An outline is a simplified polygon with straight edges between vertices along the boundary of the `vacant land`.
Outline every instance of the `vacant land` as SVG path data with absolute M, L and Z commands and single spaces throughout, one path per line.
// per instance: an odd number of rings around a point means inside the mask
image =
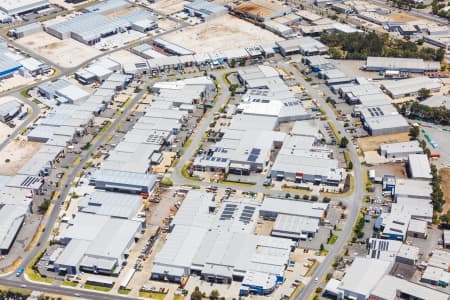
M 162 37 L 163 39 L 180 45 L 197 53 L 202 53 L 248 47 L 258 45 L 262 45 L 276 41 L 282 40 L 282 38 L 266 30 L 260 28 L 252 24 L 230 15 L 226 15 L 206 22 L 193 27 L 189 27 L 169 34 Z
M 11 141 L 0 153 L 0 175 L 15 175 L 20 168 L 41 148 L 43 144 L 34 142 L 22 141 Z
M 368 137 L 360 138 L 357 139 L 358 144 L 362 151 L 375 151 L 380 147 L 378 146 L 384 143 L 392 143 L 409 141 L 409 135 L 406 131 L 406 133 L 391 134 L 378 136 L 372 136 Z
M 77 66 L 101 53 L 100 51 L 69 38 L 70 39 L 61 40 L 42 31 L 42 32 L 35 33 L 17 40 L 16 42 L 31 51 L 44 57 L 58 65 L 67 68 Z
M 183 10 L 183 5 L 188 2 L 187 1 L 181 0 L 167 0 L 163 1 L 159 1 L 149 6 L 153 9 L 164 14 L 169 15 L 170 15 Z
M 439 174 L 441 177 L 442 182 L 441 183 L 441 187 L 444 194 L 445 203 L 443 212 L 447 212 L 450 208 L 450 168 L 443 168 L 439 170 Z
M 376 174 L 376 176 L 382 176 L 386 174 L 394 175 L 398 178 L 407 178 L 406 170 L 405 165 L 404 163 L 386 163 L 388 164 L 384 164 L 373 166 L 371 166 L 370 169 L 374 169 Z
M 409 22 L 423 20 L 410 14 L 404 13 L 405 12 L 401 12 L 399 13 L 389 14 L 388 17 L 392 20 L 396 22 Z
M 135 63 L 144 61 L 144 59 L 134 54 L 129 51 L 125 50 L 119 50 L 119 51 L 111 53 L 108 57 L 123 65 L 124 64 L 131 63 Z

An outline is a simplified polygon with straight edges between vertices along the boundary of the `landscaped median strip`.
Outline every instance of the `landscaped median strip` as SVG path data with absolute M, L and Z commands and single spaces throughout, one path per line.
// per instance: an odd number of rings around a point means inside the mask
M 29 280 L 39 282 L 46 283 L 50 284 L 54 282 L 54 280 L 50 278 L 44 277 L 38 272 L 34 269 L 36 265 L 42 257 L 46 251 L 42 250 L 44 251 L 39 252 L 33 259 L 29 265 L 25 270 L 25 275 Z

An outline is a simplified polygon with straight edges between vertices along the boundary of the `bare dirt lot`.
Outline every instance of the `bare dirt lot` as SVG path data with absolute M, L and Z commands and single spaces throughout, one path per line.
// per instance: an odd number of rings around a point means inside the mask
M 188 2 L 187 1 L 181 0 L 167 0 L 163 1 L 159 1 L 149 6 L 153 9 L 164 14 L 169 15 L 173 14 L 182 10 L 183 10 L 183 5 Z
M 0 175 L 15 175 L 20 168 L 41 148 L 43 144 L 34 142 L 22 141 L 13 141 L 7 145 L 0 153 L 1 160 L 0 161 Z
M 366 152 L 367 151 L 376 151 L 379 147 L 380 144 L 387 143 L 392 143 L 409 141 L 409 134 L 407 133 L 399 133 L 397 134 L 392 134 L 377 136 L 371 136 L 357 139 L 357 142 L 362 151 Z
M 444 195 L 445 203 L 444 210 L 442 211 L 447 212 L 449 209 L 450 211 L 450 168 L 443 168 L 439 170 L 439 174 L 441 177 L 442 182 L 441 183 L 441 187 L 443 191 Z
M 282 40 L 282 38 L 272 33 L 245 21 L 230 15 L 225 15 L 195 26 L 186 28 L 169 34 L 162 37 L 164 39 L 199 53 L 248 47 L 258 45 L 262 45 L 276 41 Z
M 387 16 L 392 20 L 396 22 L 408 22 L 417 21 L 421 20 L 421 19 L 409 14 L 402 12 L 398 13 L 390 14 Z
M 397 177 L 398 178 L 407 178 L 406 170 L 405 165 L 404 163 L 389 163 L 385 164 L 372 166 L 370 168 L 375 170 L 377 176 L 382 176 L 386 174 L 393 175 Z
M 61 40 L 42 31 L 42 32 L 35 33 L 17 40 L 16 42 L 33 52 L 41 55 L 51 61 L 63 67 L 73 67 L 81 64 L 87 60 L 92 58 L 101 53 L 100 51 L 69 38 L 70 39 Z
M 134 54 L 129 51 L 125 50 L 120 50 L 116 52 L 114 52 L 106 56 L 117 62 L 121 64 L 142 62 L 144 59 Z

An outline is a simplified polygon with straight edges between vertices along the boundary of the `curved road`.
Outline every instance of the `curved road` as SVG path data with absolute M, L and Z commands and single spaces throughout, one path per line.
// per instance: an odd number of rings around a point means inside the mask
M 312 280 L 301 290 L 296 299 L 306 299 L 311 295 L 312 295 L 321 282 L 321 280 L 329 270 L 332 264 L 351 236 L 353 226 L 358 216 L 360 209 L 364 192 L 363 188 L 364 188 L 362 179 L 364 170 L 361 165 L 354 145 L 350 142 L 347 148 L 353 163 L 354 189 L 353 194 L 349 197 L 341 199 L 344 202 L 346 202 L 349 212 L 345 225 L 336 242 L 332 247 L 323 262 L 319 264 L 312 274 L 312 278 L 319 278 L 318 281 Z M 319 102 L 320 106 L 325 112 L 329 120 L 335 125 L 337 130 L 351 142 L 352 137 L 346 133 L 342 124 L 336 121 L 336 117 L 333 111 L 328 105 L 321 95 L 306 81 L 304 79 L 303 75 L 299 73 L 297 69 L 286 63 L 280 63 L 279 65 L 284 69 L 292 73 L 296 81 L 306 87 L 311 95 Z
M 364 194 L 362 177 L 364 171 L 361 165 L 355 148 L 353 144 L 349 142 L 348 150 L 354 165 L 353 171 L 354 181 L 354 190 L 352 196 L 340 199 L 347 204 L 349 212 L 343 231 L 340 234 L 339 238 L 329 251 L 329 253 L 322 263 L 316 268 L 312 275 L 312 278 L 323 278 L 330 268 L 332 264 L 351 236 L 353 226 L 356 221 L 360 210 L 362 198 Z M 201 124 L 194 132 L 191 137 L 192 141 L 180 158 L 172 173 L 172 178 L 175 184 L 194 184 L 204 186 L 211 185 L 205 182 L 200 182 L 186 179 L 181 174 L 181 169 L 193 156 L 198 146 L 201 142 L 204 132 L 208 130 L 208 126 L 213 119 L 214 115 L 225 102 L 230 95 L 227 84 L 222 79 L 222 74 L 231 71 L 227 70 L 211 72 L 215 75 L 222 90 L 222 94 L 218 97 L 216 105 L 208 113 L 202 120 Z M 328 106 L 326 102 L 309 83 L 304 80 L 303 75 L 299 73 L 297 69 L 286 63 L 277 64 L 284 69 L 292 73 L 296 81 L 306 87 L 311 95 L 319 102 L 329 119 L 336 127 L 338 131 L 350 141 L 353 140 L 351 136 L 345 132 L 343 125 L 336 121 L 336 117 L 332 109 Z M 312 295 L 321 282 L 312 280 L 301 290 L 296 299 L 306 299 Z M 247 187 L 239 185 L 238 190 L 261 192 L 269 194 L 281 196 L 284 192 L 267 190 L 259 186 L 253 186 Z M 222 184 L 213 184 L 221 188 L 236 187 Z

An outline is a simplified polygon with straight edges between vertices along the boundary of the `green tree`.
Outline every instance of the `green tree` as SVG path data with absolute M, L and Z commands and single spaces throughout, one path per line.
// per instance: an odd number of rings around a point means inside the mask
M 191 294 L 191 300 L 202 300 L 203 296 L 201 291 L 200 290 L 198 286 L 197 286 Z
M 214 300 L 218 300 L 220 295 L 219 294 L 218 290 L 212 290 L 210 294 L 209 299 Z
M 233 58 L 230 62 L 230 67 L 234 68 L 236 64 L 236 60 Z
M 410 129 L 409 134 L 411 138 L 411 140 L 416 140 L 419 135 L 420 131 L 419 127 L 417 126 L 412 126 Z
M 340 141 L 340 147 L 342 148 L 346 148 L 349 142 L 347 138 L 346 137 L 342 137 Z
M 422 100 L 429 98 L 431 94 L 429 89 L 423 88 L 421 88 L 418 92 L 418 98 Z
M 440 216 L 440 222 L 446 225 L 446 226 L 450 225 L 450 210 L 448 210 L 447 213 Z
M 351 170 L 353 169 L 353 163 L 354 162 L 350 161 L 348 163 L 348 169 Z

